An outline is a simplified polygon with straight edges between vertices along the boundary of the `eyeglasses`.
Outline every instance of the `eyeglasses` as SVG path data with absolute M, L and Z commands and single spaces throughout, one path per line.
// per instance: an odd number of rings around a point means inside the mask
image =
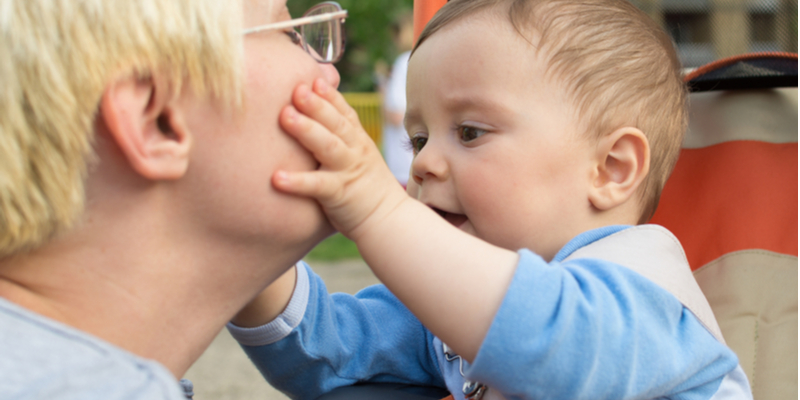
M 244 35 L 270 30 L 285 30 L 295 43 L 301 47 L 320 63 L 334 63 L 340 60 L 344 52 L 345 42 L 343 32 L 343 25 L 347 15 L 347 11 L 342 9 L 338 3 L 332 2 L 323 2 L 312 7 L 304 13 L 303 17 L 271 24 L 258 26 L 244 30 Z M 301 28 L 299 34 L 294 28 L 299 26 Z

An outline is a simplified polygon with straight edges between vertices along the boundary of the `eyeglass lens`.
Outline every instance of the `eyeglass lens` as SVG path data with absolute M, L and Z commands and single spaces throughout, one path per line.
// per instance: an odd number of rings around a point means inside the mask
M 308 52 L 320 61 L 329 62 L 335 62 L 340 58 L 342 51 L 342 26 L 341 19 L 337 19 L 328 21 L 301 26 L 301 33 L 306 44 Z M 305 16 L 312 16 L 340 11 L 341 9 L 334 5 L 322 3 L 306 12 Z

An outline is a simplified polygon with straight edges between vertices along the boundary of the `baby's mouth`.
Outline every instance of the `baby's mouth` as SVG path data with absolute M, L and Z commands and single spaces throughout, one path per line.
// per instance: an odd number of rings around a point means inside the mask
M 444 211 L 435 207 L 431 207 L 434 211 L 452 225 L 456 227 L 461 227 L 461 225 L 465 223 L 468 219 L 466 215 L 461 214 L 457 214 Z

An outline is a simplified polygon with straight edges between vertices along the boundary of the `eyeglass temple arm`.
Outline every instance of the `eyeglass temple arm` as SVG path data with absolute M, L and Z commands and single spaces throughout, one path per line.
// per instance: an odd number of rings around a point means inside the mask
M 285 29 L 302 25 L 328 21 L 340 18 L 347 18 L 347 10 L 342 10 L 336 12 L 299 18 L 276 23 L 258 26 L 247 29 L 243 31 L 243 35 L 269 30 Z

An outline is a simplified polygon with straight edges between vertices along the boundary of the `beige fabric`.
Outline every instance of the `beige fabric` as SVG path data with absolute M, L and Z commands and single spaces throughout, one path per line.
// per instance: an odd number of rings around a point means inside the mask
M 798 399 L 798 258 L 762 250 L 746 250 L 727 254 L 695 271 L 695 277 L 712 307 L 728 344 L 737 354 L 750 382 L 755 400 L 786 399 Z
M 755 140 L 772 143 L 797 143 L 798 123 L 798 88 L 783 88 L 781 89 L 711 92 L 694 93 L 690 97 L 690 116 L 689 129 L 683 144 L 683 148 L 701 148 L 728 141 L 741 140 Z
M 574 252 L 565 261 L 581 258 L 596 258 L 620 264 L 642 275 L 674 295 L 720 342 L 726 343 L 710 306 L 693 276 L 682 247 L 673 234 L 659 225 L 641 225 L 624 230 L 601 239 Z

